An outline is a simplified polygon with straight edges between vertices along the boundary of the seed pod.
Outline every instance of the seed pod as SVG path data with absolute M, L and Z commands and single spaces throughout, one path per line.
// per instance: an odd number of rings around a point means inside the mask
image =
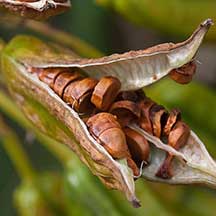
M 118 101 L 112 104 L 111 108 L 110 108 L 109 112 L 117 116 L 118 120 L 122 126 L 126 126 L 131 123 L 137 121 L 140 117 L 140 111 L 139 106 L 135 103 L 131 101 L 123 100 L 125 101 Z
M 96 85 L 91 98 L 91 102 L 99 109 L 103 111 L 105 111 L 108 109 L 115 99 L 121 87 L 121 83 L 120 82 L 117 78 L 108 76 L 110 77 L 104 77 L 100 79 L 97 85 Z
M 172 109 L 170 112 L 165 125 L 164 128 L 164 132 L 163 130 L 164 135 L 168 137 L 170 133 L 170 132 L 175 124 L 178 120 L 181 120 L 181 114 L 180 110 L 175 108 L 176 109 Z
M 8 10 L 23 17 L 34 19 L 39 19 L 39 20 L 48 18 L 48 17 L 56 15 L 65 11 L 70 8 L 70 1 L 68 0 L 55 0 L 51 1 L 47 0 L 12 0 L 14 1 L 6 0 L 0 0 L 0 9 L 2 6 L 4 10 Z
M 172 70 L 169 74 L 169 75 L 172 79 L 178 83 L 183 84 L 187 84 L 192 81 L 193 75 L 195 74 L 196 70 L 196 64 L 194 62 L 190 62 L 186 64 L 179 68 L 175 69 Z
M 68 145 L 91 170 L 96 175 L 109 187 L 123 191 L 127 197 L 135 206 L 139 206 L 134 191 L 134 182 L 125 160 L 114 160 L 108 153 L 90 134 L 85 124 L 77 113 L 60 98 L 55 95 L 48 85 L 44 85 L 36 76 L 28 72 L 28 68 L 32 67 L 41 69 L 57 67 L 74 68 L 80 68 L 90 76 L 97 79 L 108 75 L 117 77 L 122 83 L 121 91 L 127 90 L 135 90 L 140 89 L 154 82 L 167 75 L 172 69 L 180 67 L 190 61 L 195 56 L 205 34 L 213 22 L 209 19 L 202 23 L 195 33 L 187 41 L 177 44 L 165 44 L 144 50 L 114 55 L 97 59 L 87 59 L 77 58 L 62 49 L 54 48 L 33 37 L 21 36 L 14 38 L 4 50 L 1 54 L 1 68 L 6 79 L 6 83 L 10 86 L 11 93 L 14 97 L 16 102 L 28 118 L 42 131 L 47 135 Z M 215 164 L 207 152 L 204 146 L 193 132 L 186 146 L 182 148 L 181 152 L 177 151 L 171 147 L 162 143 L 160 139 L 152 136 L 140 128 L 139 128 L 147 139 L 155 146 L 154 154 L 151 154 L 151 162 L 143 171 L 142 175 L 147 178 L 174 184 L 178 184 L 203 183 L 214 186 L 216 185 L 216 179 Z M 182 171 L 182 166 L 174 166 L 175 170 L 175 178 L 164 180 L 154 176 L 161 163 L 161 151 L 156 148 L 164 149 L 163 150 L 170 153 L 187 162 L 186 168 Z M 197 156 L 191 159 L 192 152 Z
M 150 111 L 150 119 L 152 123 L 153 131 L 153 135 L 154 135 L 159 138 L 160 138 L 163 130 L 163 128 L 166 122 L 167 118 L 167 113 L 164 107 L 160 105 L 153 105 Z
M 109 113 L 102 113 L 104 112 L 96 114 L 92 117 L 90 117 L 86 123 L 87 127 L 88 126 L 89 130 L 92 135 L 97 141 L 99 143 L 108 151 L 113 158 L 118 159 L 127 158 L 128 164 L 128 165 L 133 171 L 136 176 L 139 174 L 139 170 L 135 163 L 132 160 L 129 152 L 124 133 L 121 128 L 120 124 L 117 122 L 117 118 L 111 114 Z
M 141 167 L 140 166 L 143 161 L 147 163 L 148 163 L 148 161 L 150 153 L 150 149 L 148 141 L 145 139 L 146 138 L 134 130 L 128 127 L 123 130 L 126 136 L 127 144 L 133 160 L 136 162 L 137 166 Z
M 92 78 L 84 78 L 84 79 L 73 82 L 66 87 L 63 95 L 63 99 L 66 103 L 70 104 L 77 112 L 86 113 L 92 112 L 93 106 L 90 101 L 93 90 L 97 83 L 97 80 L 96 80 Z
M 168 145 L 172 146 L 174 149 L 178 150 L 186 144 L 188 139 L 190 135 L 190 128 L 184 122 L 180 121 L 179 121 L 175 124 L 174 128 L 171 131 L 168 137 Z M 173 159 L 173 155 L 169 154 L 168 154 L 165 160 L 159 169 L 156 174 L 156 176 L 164 179 L 168 179 L 172 177 L 173 176 L 171 167 L 171 163 Z
M 152 125 L 150 118 L 150 109 L 151 109 L 154 104 L 155 106 L 155 102 L 154 102 L 150 99 L 148 98 L 146 98 L 144 99 L 139 102 L 139 106 L 141 111 L 141 116 L 139 120 L 139 124 L 142 129 L 151 134 L 153 134 L 153 130 Z

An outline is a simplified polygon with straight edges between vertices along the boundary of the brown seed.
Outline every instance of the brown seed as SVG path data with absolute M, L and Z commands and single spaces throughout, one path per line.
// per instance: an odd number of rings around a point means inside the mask
M 122 126 L 126 126 L 131 123 L 138 120 L 140 117 L 140 111 L 139 106 L 135 103 L 131 101 L 123 100 L 125 101 L 118 101 L 112 104 L 111 108 L 110 108 L 109 112 L 117 116 L 118 120 Z
M 64 72 L 66 72 L 64 71 L 68 69 L 60 68 L 46 68 L 48 69 L 43 69 L 38 75 L 39 79 L 48 85 L 53 89 L 55 80 L 59 74 Z
M 191 63 L 186 64 L 179 68 L 175 69 L 172 70 L 169 74 L 169 75 L 172 79 L 178 83 L 182 84 L 186 84 L 190 82 L 191 82 L 192 79 L 194 74 L 195 74 L 196 70 L 196 64 L 193 62 L 189 62 Z
M 93 107 L 90 100 L 93 90 L 97 83 L 97 80 L 96 80 L 92 78 L 84 78 L 84 79 L 73 82 L 68 85 L 65 89 L 63 95 L 63 100 L 67 103 L 71 105 L 77 112 L 89 112 Z
M 61 98 L 63 95 L 64 89 L 65 89 L 67 85 L 73 81 L 74 81 L 81 78 L 81 74 L 77 72 L 64 72 L 57 76 L 56 80 L 55 78 L 54 86 L 54 90 Z
M 103 111 L 105 111 L 108 109 L 115 99 L 121 87 L 121 83 L 120 82 L 117 78 L 109 76 L 108 77 L 104 77 L 100 79 L 100 80 L 95 87 L 91 98 L 91 102 L 99 109 Z
M 152 123 L 153 131 L 153 135 L 159 138 L 161 137 L 162 131 L 164 126 L 167 119 L 167 113 L 164 107 L 160 105 L 153 105 L 151 109 L 150 110 L 150 119 Z
M 120 124 L 118 123 L 117 118 L 113 115 L 109 113 L 103 112 L 101 112 L 89 118 L 87 122 L 86 123 L 89 128 L 89 130 L 95 137 L 99 137 L 101 133 L 108 129 L 113 128 L 121 128 Z
M 122 129 L 118 128 L 109 128 L 101 133 L 98 139 L 100 140 L 100 144 L 108 151 L 113 158 L 117 159 L 126 158 L 128 154 L 128 148 L 126 143 L 126 139 Z
M 143 161 L 148 162 L 150 151 L 149 142 L 145 139 L 146 138 L 134 130 L 128 127 L 123 130 L 126 136 L 127 144 L 133 160 L 135 161 L 138 166 L 140 166 L 142 162 Z
M 175 125 L 173 129 L 171 131 L 168 137 L 168 145 L 172 146 L 174 149 L 178 150 L 186 144 L 188 139 L 190 135 L 190 129 L 188 126 L 188 125 L 181 121 L 178 121 Z M 156 176 L 166 179 L 168 179 L 172 177 L 173 176 L 171 164 L 173 157 L 173 155 L 168 154 L 165 160 L 161 166 L 156 174 Z
M 181 120 L 181 113 L 179 109 L 175 108 L 171 110 L 168 117 L 165 125 L 164 128 L 163 132 L 165 136 L 167 136 L 171 133 L 170 132 L 175 124 L 178 120 Z
M 139 120 L 139 124 L 142 129 L 149 133 L 153 135 L 153 128 L 150 118 L 150 111 L 151 107 L 156 103 L 154 102 L 150 99 L 148 98 L 144 98 L 146 99 L 142 99 L 139 103 L 139 106 L 141 110 L 141 115 Z

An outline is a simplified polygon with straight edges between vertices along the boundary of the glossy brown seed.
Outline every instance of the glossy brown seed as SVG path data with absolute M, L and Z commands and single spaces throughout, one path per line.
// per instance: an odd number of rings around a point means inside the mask
M 123 130 L 126 136 L 127 144 L 133 160 L 135 161 L 138 166 L 140 166 L 142 162 L 143 161 L 148 162 L 150 151 L 149 142 L 145 139 L 146 138 L 134 130 L 128 127 Z
M 117 78 L 109 76 L 107 77 L 105 77 L 101 78 L 95 87 L 91 98 L 91 102 L 99 109 L 103 111 L 105 111 L 108 109 L 115 99 L 121 87 L 121 83 L 120 82 Z
M 186 84 L 190 82 L 191 82 L 192 79 L 194 74 L 195 74 L 196 70 L 196 64 L 193 62 L 189 62 L 191 63 L 186 64 L 183 66 L 179 68 L 175 69 L 172 70 L 169 74 L 169 75 L 172 79 L 178 83 L 182 84 Z
M 170 133 L 168 137 L 168 144 L 177 150 L 178 150 L 186 144 L 188 139 L 190 135 L 190 129 L 188 126 L 188 125 L 181 121 L 178 121 Z M 156 176 L 160 177 L 161 178 L 168 179 L 172 177 L 173 176 L 171 164 L 173 157 L 172 155 L 168 154 L 165 160 L 161 166 L 156 174 Z
M 171 133 L 170 132 L 175 124 L 178 120 L 181 120 L 181 113 L 179 109 L 175 108 L 171 110 L 168 117 L 165 125 L 164 128 L 163 132 L 165 136 L 167 136 Z
M 131 101 L 125 100 L 123 101 L 118 101 L 112 104 L 111 108 L 110 108 L 109 112 L 117 116 L 118 120 L 122 126 L 126 126 L 131 123 L 138 120 L 140 117 L 140 111 L 139 106 L 135 103 Z
M 153 135 L 159 138 L 161 137 L 162 131 L 164 126 L 167 119 L 167 113 L 164 107 L 160 105 L 153 105 L 151 109 L 150 110 L 150 119 L 152 123 L 153 131 Z
M 86 122 L 86 124 L 89 129 L 89 131 L 99 144 L 101 144 L 114 159 L 121 159 L 126 158 L 128 163 L 128 165 L 133 171 L 134 175 L 139 175 L 139 169 L 135 163 L 131 158 L 131 157 L 126 141 L 125 135 L 118 122 L 116 117 L 109 113 L 105 113 L 103 112 L 95 115 L 89 118 Z
M 60 68 L 46 68 L 48 69 L 43 69 L 38 75 L 39 79 L 50 86 L 53 90 L 55 80 L 59 74 L 64 72 L 68 69 Z
M 152 124 L 150 118 L 150 111 L 151 107 L 156 103 L 154 102 L 150 99 L 148 98 L 144 98 L 146 99 L 142 99 L 139 103 L 139 106 L 141 111 L 141 115 L 139 121 L 139 126 L 144 130 L 149 133 L 153 135 L 153 129 Z
M 71 105 L 76 111 L 81 112 L 91 111 L 89 109 L 90 106 L 92 110 L 93 106 L 90 101 L 93 90 L 97 83 L 97 80 L 96 80 L 92 78 L 84 78 L 84 79 L 73 82 L 68 85 L 65 89 L 63 95 L 63 100 L 67 103 Z M 87 106 L 87 107 L 84 106 L 88 105 Z
M 121 127 L 117 120 L 116 116 L 113 115 L 109 113 L 103 112 L 101 112 L 89 118 L 87 122 L 86 123 L 89 128 L 90 132 L 96 137 L 99 137 L 102 132 L 111 128 L 121 128 Z
M 54 85 L 54 90 L 61 98 L 63 95 L 64 90 L 67 86 L 67 85 L 73 81 L 74 81 L 81 78 L 81 74 L 77 72 L 64 72 L 60 74 L 59 74 L 55 80 Z

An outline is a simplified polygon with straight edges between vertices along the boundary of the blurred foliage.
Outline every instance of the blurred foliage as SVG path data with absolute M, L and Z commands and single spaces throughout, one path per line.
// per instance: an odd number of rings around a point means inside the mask
M 199 23 L 208 18 L 213 18 L 211 19 L 216 20 L 216 15 L 215 11 L 216 5 L 216 1 L 210 0 L 203 1 L 191 0 L 173 0 L 171 1 L 159 0 L 103 0 L 95 0 L 100 5 L 111 8 L 125 17 L 132 22 L 143 26 L 156 29 L 161 32 L 181 37 L 190 35 L 193 30 L 197 25 Z M 210 40 L 216 40 L 216 31 L 212 31 L 206 36 Z
M 172 215 L 181 216 L 179 215 L 215 216 L 216 191 L 200 187 L 172 186 L 146 182 L 140 180 L 136 181 L 137 195 L 142 203 L 142 207 L 134 210 L 119 192 L 107 190 L 96 177 L 92 175 L 89 171 L 68 148 L 38 133 L 16 107 L 1 83 L 0 94 L 0 114 L 4 113 L 8 120 L 1 125 L 0 130 L 6 127 L 6 136 L 0 135 L 0 158 L 2 173 L 0 183 L 0 215 L 16 215 L 12 210 L 10 190 L 17 186 L 14 195 L 14 204 L 18 211 L 19 215 L 28 216 L 59 215 L 63 216 L 78 215 L 86 216 L 95 215 L 146 215 L 150 216 L 161 215 L 165 216 Z M 157 29 L 161 32 L 181 36 L 189 35 L 197 24 L 208 17 L 215 18 L 215 1 L 207 0 L 208 1 L 182 0 L 167 1 L 159 0 L 155 1 L 141 0 L 94 0 L 99 4 L 110 7 L 119 12 L 133 22 L 143 26 Z M 168 79 L 165 79 L 145 89 L 146 94 L 154 100 L 170 109 L 177 106 L 182 110 L 183 118 L 202 139 L 211 153 L 216 156 L 215 140 L 216 136 L 216 118 L 214 112 L 216 108 L 216 95 L 214 91 L 198 83 L 181 86 Z M 95 6 L 92 1 L 72 0 L 73 7 L 72 11 L 51 19 L 50 23 L 78 36 L 77 40 L 67 34 L 58 38 L 60 32 L 52 31 L 52 40 L 66 42 L 67 46 L 77 49 L 81 37 L 104 52 L 112 52 L 112 39 L 110 35 L 110 17 L 109 12 Z M 20 128 L 30 131 L 35 131 L 36 139 L 51 153 L 39 151 L 39 145 L 25 145 L 25 134 L 20 133 Z M 44 32 L 36 33 L 29 22 L 31 28 L 25 29 L 21 26 L 10 30 L 0 32 L 0 36 L 7 40 L 14 34 L 26 32 L 41 36 Z M 51 154 L 60 162 L 61 170 L 59 170 L 59 163 L 54 163 L 54 172 L 47 168 Z M 30 162 L 26 153 L 29 148 L 34 150 L 30 153 L 30 157 L 41 163 L 37 166 L 34 161 Z M 215 40 L 216 31 L 211 31 L 208 35 L 209 40 Z M 85 49 L 85 42 L 81 51 L 91 57 L 92 53 L 87 54 L 90 46 Z M 8 122 L 11 127 L 16 121 L 15 132 L 7 126 Z M 15 171 L 10 168 L 9 159 L 14 163 Z M 21 181 L 17 181 L 15 170 L 19 174 Z M 0 51 L 4 43 L 0 39 Z M 7 158 L 3 152 L 7 152 Z

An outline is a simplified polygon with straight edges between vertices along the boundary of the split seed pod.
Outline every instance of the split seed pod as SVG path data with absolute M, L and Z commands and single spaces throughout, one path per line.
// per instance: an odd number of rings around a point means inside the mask
M 14 1 L 8 0 L 0 0 L 0 8 L 2 8 L 5 10 L 9 10 L 9 11 L 22 16 L 25 17 L 33 19 L 45 19 L 51 16 L 57 15 L 57 14 L 61 13 L 70 8 L 71 5 L 69 0 L 19 0 L 12 0 Z
M 40 80 L 37 75 L 33 73 L 29 73 L 29 68 L 36 68 L 40 71 L 45 69 L 58 68 L 72 68 L 72 70 L 80 69 L 92 79 L 97 80 L 105 76 L 112 76 L 118 78 L 121 83 L 121 91 L 129 91 L 138 90 L 152 83 L 169 74 L 171 70 L 181 67 L 194 59 L 198 49 L 207 31 L 212 24 L 212 20 L 205 20 L 189 39 L 184 42 L 177 44 L 164 44 L 140 51 L 133 51 L 123 54 L 118 54 L 96 59 L 78 59 L 73 55 L 48 45 L 33 37 L 19 36 L 13 39 L 6 47 L 1 55 L 2 71 L 10 88 L 11 93 L 18 105 L 29 119 L 44 133 L 59 141 L 68 145 L 89 168 L 92 172 L 100 178 L 104 184 L 111 188 L 117 189 L 123 192 L 129 200 L 136 206 L 140 206 L 135 194 L 133 172 L 127 164 L 127 160 L 123 159 L 114 159 L 103 146 L 98 143 L 90 133 L 86 125 L 80 117 L 78 113 L 55 93 L 48 85 Z M 185 146 L 177 151 L 171 146 L 163 144 L 160 139 L 146 132 L 137 125 L 130 125 L 132 129 L 137 131 L 147 139 L 151 144 L 151 163 L 142 170 L 142 177 L 149 179 L 174 184 L 204 183 L 212 186 L 216 186 L 216 167 L 214 162 L 207 152 L 204 146 L 194 133 L 190 131 L 190 136 Z M 163 162 L 167 152 L 179 160 L 172 160 L 173 176 L 171 179 L 162 179 L 155 176 L 155 174 Z M 194 155 L 197 157 L 190 157 Z

